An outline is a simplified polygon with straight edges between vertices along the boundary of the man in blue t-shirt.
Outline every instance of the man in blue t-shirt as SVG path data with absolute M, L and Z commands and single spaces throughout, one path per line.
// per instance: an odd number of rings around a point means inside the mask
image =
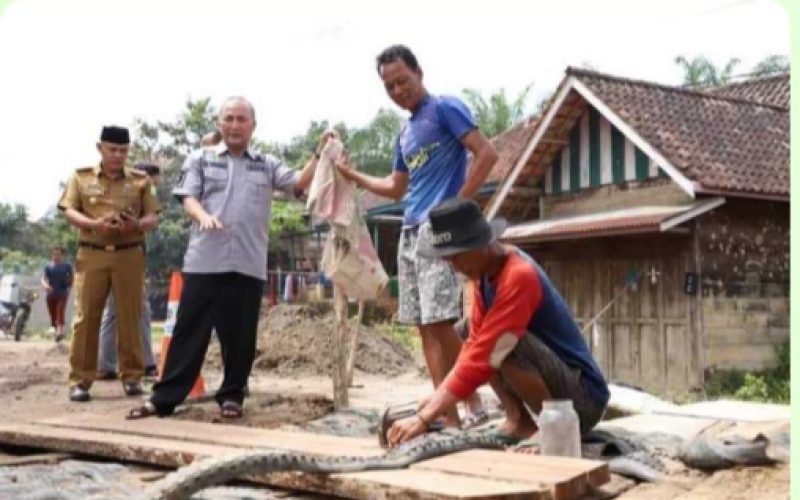
M 52 261 L 45 266 L 41 280 L 41 284 L 46 292 L 46 301 L 51 321 L 51 325 L 55 332 L 55 341 L 58 342 L 64 338 L 65 312 L 70 289 L 73 282 L 73 273 L 72 266 L 63 260 L 64 249 L 60 246 L 57 246 L 52 249 L 51 257 Z
M 461 286 L 455 273 L 443 260 L 418 255 L 417 248 L 432 238 L 427 213 L 440 202 L 458 196 L 471 199 L 479 190 L 497 159 L 497 154 L 488 139 L 480 132 L 468 108 L 456 97 L 429 95 L 422 81 L 423 73 L 413 53 L 406 46 L 396 45 L 384 50 L 377 58 L 377 70 L 390 97 L 398 106 L 411 113 L 409 120 L 397 138 L 393 171 L 387 178 L 377 178 L 354 170 L 345 156 L 337 165 L 343 176 L 361 187 L 381 196 L 405 201 L 403 224 L 398 250 L 399 300 L 399 321 L 417 326 L 421 336 L 425 358 L 434 386 L 438 387 L 453 365 L 460 350 L 461 342 L 452 325 L 461 315 Z M 454 407 L 446 416 L 446 425 L 459 425 L 458 416 Z M 472 154 L 471 165 L 467 168 L 467 151 Z M 473 399 L 470 407 L 480 406 L 479 400 Z

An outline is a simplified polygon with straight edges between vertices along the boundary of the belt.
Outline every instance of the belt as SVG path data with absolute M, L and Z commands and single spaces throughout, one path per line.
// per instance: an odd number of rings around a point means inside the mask
M 132 248 L 136 247 L 140 247 L 144 244 L 141 242 L 128 243 L 116 245 L 103 245 L 87 242 L 79 242 L 79 246 L 93 249 L 107 251 L 111 252 L 123 250 Z

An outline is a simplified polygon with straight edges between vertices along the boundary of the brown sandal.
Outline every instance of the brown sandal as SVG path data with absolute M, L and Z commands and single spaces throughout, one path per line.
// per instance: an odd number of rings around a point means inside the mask
M 128 413 L 125 418 L 128 420 L 133 420 L 146 418 L 158 415 L 155 406 L 149 402 L 145 402 L 142 406 L 131 409 Z
M 221 406 L 221 417 L 224 419 L 238 419 L 244 417 L 244 411 L 241 405 L 233 401 L 225 401 Z

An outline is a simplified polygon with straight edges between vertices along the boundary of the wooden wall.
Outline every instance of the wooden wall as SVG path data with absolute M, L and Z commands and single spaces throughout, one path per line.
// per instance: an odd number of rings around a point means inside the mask
M 698 303 L 683 291 L 685 272 L 693 270 L 692 236 L 688 234 L 652 234 L 625 237 L 601 238 L 537 244 L 524 247 L 543 267 L 575 315 L 582 329 L 608 304 L 613 304 L 598 320 L 595 327 L 587 328 L 584 337 L 609 380 L 633 384 L 659 394 L 681 393 L 699 388 L 702 383 L 702 348 L 697 327 Z M 635 289 L 625 291 L 625 283 L 632 275 L 637 277 Z

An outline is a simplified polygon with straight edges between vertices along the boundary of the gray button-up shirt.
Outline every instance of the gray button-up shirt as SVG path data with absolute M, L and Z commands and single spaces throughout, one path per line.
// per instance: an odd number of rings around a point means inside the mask
M 187 195 L 197 199 L 208 213 L 218 218 L 223 225 L 223 229 L 200 231 L 197 223 L 192 223 L 190 239 L 184 258 L 184 273 L 212 273 L 235 272 L 265 280 L 267 275 L 267 252 L 272 195 L 274 188 L 292 195 L 300 174 L 273 156 L 257 154 L 248 149 L 241 157 L 232 156 L 223 143 L 216 147 L 192 152 L 185 161 L 179 181 L 173 190 L 173 195 L 181 200 Z

